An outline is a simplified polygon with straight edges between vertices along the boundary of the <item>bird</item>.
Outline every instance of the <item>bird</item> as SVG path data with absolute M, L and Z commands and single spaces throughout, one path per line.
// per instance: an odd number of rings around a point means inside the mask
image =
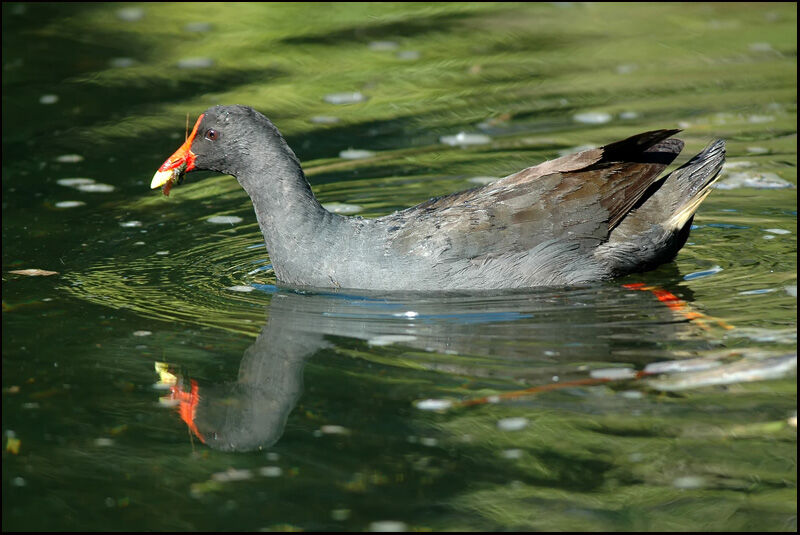
M 265 115 L 246 105 L 218 105 L 201 113 L 185 143 L 161 165 L 151 181 L 151 189 L 161 188 L 165 195 L 192 170 L 211 170 L 234 176 L 250 198 L 278 284 L 291 287 L 401 291 L 491 290 L 587 284 L 650 270 L 673 260 L 687 240 L 695 212 L 711 190 L 725 160 L 725 141 L 718 138 L 680 167 L 665 175 L 661 174 L 683 149 L 684 143 L 673 137 L 680 129 L 654 130 L 531 166 L 489 184 L 432 199 L 415 206 L 374 219 L 330 213 L 316 200 L 299 160 L 276 127 Z

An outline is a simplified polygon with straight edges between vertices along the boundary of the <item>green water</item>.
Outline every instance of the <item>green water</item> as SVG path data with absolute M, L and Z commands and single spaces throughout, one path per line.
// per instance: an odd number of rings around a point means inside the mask
M 796 4 L 45 4 L 3 4 L 2 323 L 3 530 L 765 530 L 796 531 L 796 294 L 797 176 Z M 727 141 L 728 162 L 720 183 L 700 208 L 688 243 L 674 262 L 646 274 L 578 288 L 543 288 L 520 292 L 402 295 L 299 292 L 277 286 L 248 198 L 233 178 L 195 172 L 167 198 L 147 189 L 154 170 L 183 142 L 185 126 L 212 104 L 250 104 L 271 118 L 297 153 L 320 201 L 365 217 L 379 216 L 572 151 L 656 128 L 681 128 L 686 145 L 680 164 L 718 137 Z M 174 379 L 187 390 L 195 383 L 201 399 L 195 420 L 206 443 L 189 431 L 163 383 Z M 439 140 L 462 132 L 490 136 L 484 144 L 452 146 Z M 680 361 L 682 372 L 636 376 L 664 361 Z M 361 93 L 359 102 L 335 105 L 329 95 Z M 11 270 L 55 270 L 55 276 L 24 276 Z M 360 160 L 340 156 L 349 149 L 373 152 Z M 683 301 L 660 301 L 664 289 Z M 64 185 L 72 177 L 94 181 Z M 644 282 L 644 291 L 621 286 Z

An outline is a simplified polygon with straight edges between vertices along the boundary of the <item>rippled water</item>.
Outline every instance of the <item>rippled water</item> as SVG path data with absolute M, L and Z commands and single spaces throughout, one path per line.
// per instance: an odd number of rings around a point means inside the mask
M 796 4 L 468 4 L 200 5 L 182 4 L 3 4 L 3 530 L 796 530 Z M 301 158 L 316 195 L 333 212 L 374 218 L 439 195 L 486 183 L 543 160 L 645 131 L 678 126 L 687 146 L 679 165 L 716 137 L 727 140 L 728 162 L 717 188 L 700 207 L 688 244 L 674 262 L 650 272 L 603 284 L 499 293 L 397 294 L 295 290 L 278 286 L 248 199 L 233 178 L 195 172 L 167 198 L 146 189 L 153 172 L 183 140 L 185 122 L 215 103 L 246 103 L 269 115 Z

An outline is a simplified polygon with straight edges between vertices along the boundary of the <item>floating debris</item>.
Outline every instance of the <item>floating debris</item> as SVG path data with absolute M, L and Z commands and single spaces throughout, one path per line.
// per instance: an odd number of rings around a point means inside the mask
M 245 293 L 251 292 L 255 289 L 251 286 L 237 285 L 229 287 L 225 288 L 230 291 L 240 292 Z
M 653 380 L 648 382 L 651 387 L 664 391 L 675 391 L 709 386 L 778 379 L 785 377 L 796 370 L 797 364 L 797 358 L 796 354 L 760 359 L 743 359 L 734 363 L 720 366 L 708 371 L 677 374 L 663 379 Z
M 528 419 L 521 417 L 514 417 L 502 419 L 497 422 L 497 426 L 500 430 L 505 431 L 516 431 L 521 430 L 528 426 Z
M 383 521 L 378 521 L 370 523 L 368 531 L 377 532 L 405 532 L 409 530 L 406 524 L 399 521 L 385 520 Z
M 55 158 L 55 161 L 61 163 L 78 163 L 83 161 L 84 157 L 80 155 L 76 154 L 64 154 L 66 155 L 61 155 Z
M 133 331 L 133 336 L 142 337 L 144 337 L 152 335 L 152 332 L 147 330 L 138 330 L 134 332 Z
M 352 214 L 360 212 L 364 209 L 362 206 L 354 204 L 340 203 L 326 203 L 321 206 L 330 212 L 340 214 Z
M 416 408 L 422 410 L 430 410 L 435 411 L 446 410 L 452 407 L 453 405 L 452 401 L 443 399 L 424 399 L 426 400 L 421 400 L 415 403 Z
M 103 447 L 107 447 L 111 446 L 115 443 L 112 439 L 104 437 L 100 437 L 100 438 L 95 439 L 94 443 L 96 446 Z
M 443 136 L 439 138 L 440 143 L 452 146 L 458 146 L 477 145 L 490 143 L 492 139 L 488 135 L 460 132 L 453 136 Z
M 407 50 L 405 51 L 401 51 L 397 52 L 396 57 L 399 59 L 408 61 L 420 59 L 421 55 L 419 51 L 413 50 Z
M 580 113 L 573 116 L 573 120 L 580 123 L 587 124 L 604 124 L 610 122 L 612 119 L 612 115 L 608 113 L 604 112 L 583 112 L 585 113 Z
M 72 208 L 82 206 L 86 204 L 85 202 L 81 201 L 60 201 L 56 203 L 55 202 L 55 207 L 60 208 Z
M 162 250 L 164 251 L 159 251 L 155 252 L 156 255 L 165 256 L 165 255 L 169 255 L 170 252 L 167 250 Z
M 339 156 L 344 159 L 362 159 L 369 158 L 375 155 L 375 152 L 369 150 L 359 149 L 349 149 L 340 151 Z
M 212 30 L 213 26 L 210 22 L 191 22 L 184 25 L 183 30 L 187 32 L 199 33 L 203 33 Z
M 709 277 L 724 270 L 720 265 L 716 265 L 709 269 L 701 271 L 688 274 L 683 277 L 684 280 L 693 280 L 698 278 Z
M 274 466 L 266 466 L 259 468 L 258 472 L 261 476 L 268 477 L 277 477 L 281 476 L 283 472 L 281 467 Z
M 229 224 L 231 225 L 243 222 L 243 218 L 238 216 L 213 216 L 206 219 L 207 222 L 214 224 Z
M 747 147 L 746 150 L 748 153 L 755 154 L 766 154 L 770 152 L 770 149 L 762 147 L 753 146 L 751 147 Z
M 128 228 L 135 228 L 143 226 L 141 225 L 143 224 L 139 221 L 133 220 L 132 221 L 128 221 L 122 222 L 119 223 L 121 227 Z
M 62 186 L 73 187 L 81 185 L 91 184 L 95 183 L 95 180 L 88 178 L 65 178 L 57 180 L 57 183 Z
M 636 377 L 636 370 L 632 368 L 607 368 L 605 369 L 595 369 L 590 371 L 590 377 L 597 379 L 607 379 L 611 380 L 630 379 Z
M 322 115 L 317 115 L 319 116 L 314 116 L 309 119 L 311 123 L 320 124 L 335 124 L 341 121 L 339 117 Z
M 128 68 L 134 66 L 137 62 L 133 58 L 125 57 L 120 57 L 116 58 L 112 58 L 109 62 L 109 66 L 113 68 Z
M 348 429 L 342 426 L 336 425 L 323 425 L 319 430 L 324 434 L 331 434 L 346 435 L 350 433 Z
M 177 67 L 183 69 L 196 69 L 209 68 L 214 65 L 214 60 L 210 58 L 206 57 L 191 57 L 189 58 L 185 58 L 178 61 Z
M 791 234 L 790 230 L 774 228 L 769 228 L 771 229 L 764 229 L 765 232 L 768 232 L 774 234 L 782 235 Z
M 697 476 L 685 476 L 674 479 L 672 483 L 673 487 L 680 489 L 686 490 L 702 488 L 706 486 L 706 481 L 703 477 Z
M 59 101 L 59 97 L 57 95 L 53 94 L 45 94 L 40 97 L 39 102 L 40 104 L 47 105 L 51 105 L 56 103 Z
M 359 92 L 345 92 L 343 93 L 328 94 L 322 99 L 330 104 L 339 105 L 351 104 L 365 101 L 368 98 Z
M 368 49 L 375 51 L 390 51 L 395 50 L 399 47 L 399 43 L 392 41 L 373 41 L 368 44 Z
M 797 286 L 795 285 L 791 285 L 789 286 L 785 286 L 784 288 L 787 294 L 791 296 L 796 298 L 797 296 Z
M 514 448 L 515 449 L 508 449 L 501 451 L 501 456 L 506 459 L 515 460 L 520 459 L 523 455 L 523 450 Z
M 112 192 L 116 189 L 113 185 L 98 183 L 93 183 L 91 184 L 81 184 L 76 186 L 76 190 L 77 189 L 84 192 L 99 193 L 103 193 Z
M 253 477 L 252 471 L 248 469 L 239 469 L 229 468 L 228 470 L 212 474 L 211 479 L 218 482 L 230 482 L 247 480 Z
M 58 274 L 58 272 L 39 269 L 24 269 L 20 270 L 13 270 L 9 271 L 9 273 L 27 276 L 49 276 L 53 275 Z
M 144 17 L 144 10 L 140 8 L 134 7 L 127 8 L 123 8 L 116 11 L 117 17 L 122 20 L 128 22 L 134 22 L 140 20 Z
M 634 111 L 624 111 L 619 114 L 619 118 L 625 120 L 631 120 L 635 119 L 639 117 L 638 113 Z
M 776 174 L 771 172 L 738 172 L 732 174 L 725 179 L 714 184 L 713 188 L 724 190 L 729 190 L 745 187 L 757 189 L 781 189 L 794 187 L 791 183 L 783 179 Z
M 417 339 L 417 336 L 407 335 L 380 335 L 367 340 L 368 345 L 375 346 L 384 346 L 391 345 L 395 343 L 409 342 Z

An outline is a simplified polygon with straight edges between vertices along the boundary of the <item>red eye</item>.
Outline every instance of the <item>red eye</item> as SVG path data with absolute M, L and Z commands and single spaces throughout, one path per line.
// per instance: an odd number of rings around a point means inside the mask
M 208 129 L 205 135 L 205 138 L 212 141 L 216 140 L 218 137 L 218 133 L 217 131 L 213 129 Z

